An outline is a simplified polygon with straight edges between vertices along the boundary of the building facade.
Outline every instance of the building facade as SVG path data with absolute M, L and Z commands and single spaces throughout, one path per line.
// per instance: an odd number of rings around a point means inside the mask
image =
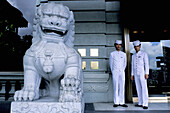
M 82 67 L 84 74 L 84 92 L 85 102 L 111 102 L 113 101 L 113 97 L 112 78 L 109 65 L 109 56 L 111 52 L 115 50 L 114 43 L 114 41 L 118 39 L 122 41 L 122 27 L 121 29 L 119 14 L 120 16 L 120 1 L 116 1 L 94 0 L 60 0 L 41 0 L 37 1 L 37 7 L 41 4 L 48 2 L 52 2 L 61 3 L 67 6 L 73 11 L 75 19 L 75 49 L 79 52 L 82 57 L 82 61 L 83 67 Z
M 69 7 L 71 11 L 73 11 L 75 19 L 75 38 L 74 45 L 75 49 L 79 52 L 82 58 L 82 67 L 84 74 L 84 95 L 86 103 L 101 102 L 113 102 L 113 96 L 112 77 L 109 65 L 109 54 L 115 50 L 114 41 L 118 39 L 123 41 L 123 46 L 122 50 L 127 53 L 126 83 L 125 88 L 126 94 L 125 94 L 127 102 L 132 102 L 132 98 L 135 91 L 135 86 L 132 87 L 132 83 L 130 79 L 131 64 L 130 41 L 138 40 L 142 41 L 142 45 L 145 45 L 145 42 L 149 44 L 143 49 L 148 51 L 149 56 L 151 61 L 153 61 L 153 56 L 150 54 L 153 53 L 147 50 L 153 50 L 150 47 L 151 43 L 154 51 L 159 50 L 155 47 L 162 44 L 160 40 L 169 40 L 169 34 L 167 26 L 157 28 L 157 24 L 150 22 L 151 24 L 147 24 L 147 28 L 146 30 L 141 20 L 144 19 L 139 19 L 133 14 L 134 8 L 131 6 L 139 7 L 132 2 L 128 2 L 128 0 L 122 4 L 122 1 L 118 0 L 37 0 L 36 7 L 40 7 L 39 6 L 44 3 L 51 2 L 61 3 Z M 166 65 L 161 66 L 165 69 L 160 72 L 165 74 L 159 74 L 159 71 L 151 68 L 148 89 L 149 87 L 149 93 L 156 94 L 164 94 L 164 92 L 169 92 L 168 87 L 170 87 L 169 84 L 159 85 L 165 82 L 169 81 L 169 58 L 168 54 L 169 49 L 165 48 L 163 50 L 164 52 L 162 56 L 164 56 L 166 60 Z M 0 72 L 0 94 L 3 100 L 5 95 L 5 100 L 9 100 L 12 99 L 14 92 L 22 87 L 23 83 L 23 72 Z M 143 13 L 136 14 L 144 18 Z M 147 5 L 147 11 L 151 5 Z M 155 59 L 159 55 L 155 53 Z M 139 5 L 141 3 L 135 2 Z M 143 11 L 141 8 L 140 10 L 142 13 Z M 150 64 L 157 64 L 155 62 Z M 155 31 L 159 29 L 159 32 Z M 159 33 L 163 31 L 163 34 Z M 122 7 L 124 8 L 122 11 Z M 128 8 L 132 7 L 131 9 Z M 154 37 L 156 38 L 149 38 Z M 163 90 L 156 90 L 161 89 Z

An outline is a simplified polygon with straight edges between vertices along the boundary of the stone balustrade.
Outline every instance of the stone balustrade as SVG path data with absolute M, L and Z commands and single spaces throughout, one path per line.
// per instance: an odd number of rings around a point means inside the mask
M 23 86 L 23 82 L 24 84 L 23 80 L 24 80 L 23 72 L 0 72 L 0 101 L 11 101 L 13 100 L 13 96 L 16 90 L 20 90 Z

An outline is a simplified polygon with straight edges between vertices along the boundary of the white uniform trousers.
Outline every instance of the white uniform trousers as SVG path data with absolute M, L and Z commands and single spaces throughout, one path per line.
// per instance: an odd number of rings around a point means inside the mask
M 138 105 L 148 106 L 148 91 L 147 84 L 147 80 L 146 80 L 144 75 L 137 75 L 133 77 L 135 77 L 136 91 L 137 89 L 138 101 L 139 101 Z
M 123 71 L 112 71 L 113 85 L 114 97 L 113 95 L 114 100 L 114 104 L 125 104 L 124 95 L 125 81 L 125 72 Z

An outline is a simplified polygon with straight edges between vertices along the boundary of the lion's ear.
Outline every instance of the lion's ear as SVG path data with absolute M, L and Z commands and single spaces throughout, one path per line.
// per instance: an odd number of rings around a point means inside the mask
M 37 15 L 40 17 L 42 15 L 42 11 L 43 7 L 46 3 L 43 4 L 42 4 L 38 7 L 37 8 Z
M 70 11 L 70 15 L 68 20 L 69 28 L 68 35 L 67 33 L 65 40 L 66 38 L 65 43 L 68 47 L 69 47 L 73 48 L 74 46 L 74 40 L 75 28 L 75 24 L 74 15 L 72 11 Z
M 74 15 L 72 11 L 70 11 L 70 15 L 68 20 L 70 24 L 71 23 L 74 22 Z
M 41 7 L 40 5 L 37 9 L 37 14 L 38 16 L 42 15 Z

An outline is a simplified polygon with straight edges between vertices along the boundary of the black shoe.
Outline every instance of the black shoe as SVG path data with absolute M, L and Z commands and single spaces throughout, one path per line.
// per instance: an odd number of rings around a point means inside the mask
M 143 109 L 148 109 L 148 107 L 147 106 L 143 106 Z
M 125 107 L 129 107 L 125 104 L 122 104 L 122 106 L 120 103 L 120 106 Z
M 144 106 L 140 105 L 136 104 L 135 107 L 142 107 Z
M 114 104 L 113 107 L 118 107 L 119 105 L 118 104 Z

